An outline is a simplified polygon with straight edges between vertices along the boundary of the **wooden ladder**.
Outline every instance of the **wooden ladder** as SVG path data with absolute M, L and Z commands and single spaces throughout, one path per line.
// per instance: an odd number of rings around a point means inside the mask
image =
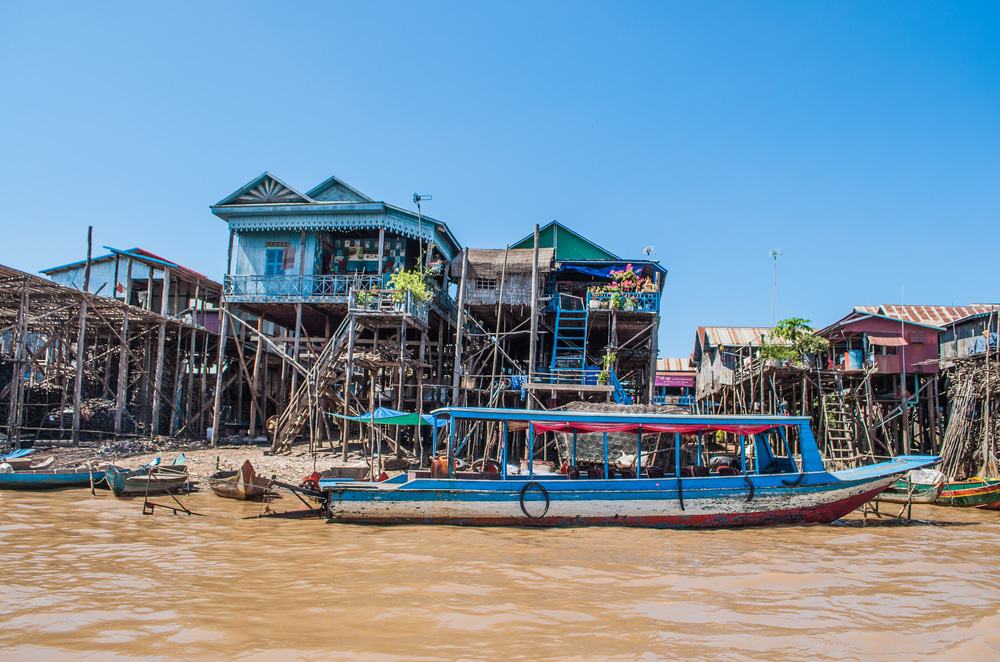
M 820 379 L 821 395 L 824 415 L 825 459 L 834 469 L 856 467 L 861 457 L 855 436 L 853 416 L 844 398 L 842 378 L 839 374 L 834 374 L 830 380 Z

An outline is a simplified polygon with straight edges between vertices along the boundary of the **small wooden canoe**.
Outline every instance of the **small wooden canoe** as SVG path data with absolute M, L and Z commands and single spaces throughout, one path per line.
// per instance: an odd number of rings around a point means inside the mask
M 188 472 L 174 471 L 158 471 L 154 468 L 142 468 L 135 470 L 130 470 L 110 465 L 105 470 L 105 481 L 115 496 L 134 496 L 155 495 L 181 492 L 187 488 L 189 481 Z
M 950 481 L 944 484 L 941 492 L 935 501 L 935 505 L 954 507 L 982 507 L 991 506 L 1000 502 L 1000 479 L 994 478 L 989 479 L 976 477 L 961 481 Z
M 7 453 L 0 454 L 0 461 L 8 461 L 11 459 L 15 459 L 25 457 L 35 452 L 35 448 L 26 448 L 24 449 L 17 449 Z
M 30 457 L 10 458 L 2 461 L 8 464 L 16 471 L 30 470 L 35 471 L 49 468 L 54 462 L 54 457 L 51 456 L 43 460 L 37 461 Z
M 47 469 L 32 471 L 22 471 L 7 473 L 0 473 L 0 489 L 28 490 L 39 489 L 51 489 L 81 487 L 89 487 L 92 479 L 95 484 L 105 479 L 105 470 L 89 469 L 85 467 L 81 468 Z
M 215 494 L 221 497 L 242 500 L 250 500 L 262 498 L 270 486 L 270 480 L 257 476 L 251 462 L 247 459 L 237 471 L 220 471 L 209 477 L 209 486 Z
M 942 483 L 928 485 L 911 483 L 903 478 L 895 483 L 890 488 L 878 495 L 877 500 L 881 502 L 892 503 L 916 503 L 930 504 L 935 502 L 942 489 Z

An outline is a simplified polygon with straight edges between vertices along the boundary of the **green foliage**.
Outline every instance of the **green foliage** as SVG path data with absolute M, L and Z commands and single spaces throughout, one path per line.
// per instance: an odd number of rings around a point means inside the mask
M 782 361 L 797 361 L 806 356 L 819 354 L 829 349 L 829 341 L 815 334 L 813 329 L 809 326 L 810 320 L 803 318 L 793 317 L 778 321 L 770 337 L 778 342 L 769 342 L 766 338 L 760 349 L 761 358 L 774 359 Z
M 610 381 L 610 374 L 612 369 L 615 365 L 617 360 L 617 354 L 609 348 L 606 351 L 602 359 L 602 369 L 598 376 L 598 384 L 603 385 L 607 385 Z
M 355 293 L 355 297 L 356 305 L 363 307 L 369 307 L 375 300 L 375 295 L 371 292 L 367 290 L 360 290 Z
M 392 273 L 388 282 L 389 289 L 395 290 L 394 299 L 399 301 L 404 300 L 406 292 L 410 292 L 414 300 L 423 302 L 430 301 L 433 295 L 432 289 L 428 283 L 428 274 L 418 267 L 410 270 L 401 269 Z

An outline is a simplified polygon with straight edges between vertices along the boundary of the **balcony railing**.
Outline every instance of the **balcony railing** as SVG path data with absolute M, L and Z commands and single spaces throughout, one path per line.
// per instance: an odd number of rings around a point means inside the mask
M 360 275 L 229 275 L 224 278 L 224 294 L 229 301 L 240 303 L 294 302 L 344 303 L 348 301 L 350 291 L 360 289 L 367 290 L 381 287 L 386 276 Z
M 636 291 L 632 292 L 615 292 L 587 293 L 586 304 L 591 310 L 620 310 L 628 312 L 654 313 L 658 311 L 659 303 L 659 293 L 655 292 Z
M 349 312 L 360 314 L 400 316 L 404 315 L 411 316 L 426 325 L 428 322 L 429 304 L 414 298 L 411 292 L 407 291 L 378 289 L 370 290 L 351 290 L 349 297 L 348 308 Z

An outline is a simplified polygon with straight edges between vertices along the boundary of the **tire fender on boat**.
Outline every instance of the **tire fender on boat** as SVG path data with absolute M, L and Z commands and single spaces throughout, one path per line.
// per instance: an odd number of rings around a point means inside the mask
M 520 508 L 526 517 L 530 519 L 537 519 L 545 516 L 550 506 L 550 498 L 547 489 L 541 484 L 536 481 L 528 481 L 521 489 L 519 495 L 519 502 Z M 533 487 L 537 487 L 545 499 L 545 507 L 542 513 L 536 516 L 529 513 L 525 506 L 525 497 L 528 490 Z
M 744 475 L 745 482 L 749 488 L 749 493 L 746 499 L 746 503 L 750 503 L 753 499 L 755 494 L 755 486 L 748 476 Z

